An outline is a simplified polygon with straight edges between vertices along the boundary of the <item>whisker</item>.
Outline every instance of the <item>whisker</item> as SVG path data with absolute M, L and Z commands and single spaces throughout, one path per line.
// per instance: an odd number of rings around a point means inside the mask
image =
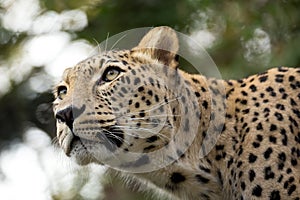
M 105 130 L 105 134 L 106 133 L 110 136 L 115 138 L 116 139 L 117 139 L 122 142 L 127 143 L 127 145 L 128 145 L 131 143 L 122 138 L 116 135 L 112 132 L 108 130 Z
M 141 117 L 137 117 L 129 119 L 129 120 L 133 120 L 131 121 L 136 120 L 146 120 L 151 118 L 155 118 L 153 117 L 158 118 L 162 117 L 160 118 L 165 117 L 173 117 L 174 116 L 179 117 L 182 115 L 149 115 L 151 116 Z
M 100 55 L 101 51 L 101 48 L 99 43 L 94 37 L 93 39 L 97 45 L 98 52 Z M 92 51 L 91 50 L 91 52 L 92 52 Z M 90 54 L 91 54 L 91 53 L 90 52 Z
M 105 47 L 104 51 L 106 52 L 107 50 L 108 40 L 109 36 L 109 32 L 108 31 L 107 36 L 105 42 Z
M 170 139 L 168 138 L 164 135 L 163 135 L 156 131 L 152 131 L 151 129 L 144 128 L 138 127 L 140 128 L 127 127 L 121 126 L 117 126 L 123 130 L 128 131 L 138 131 L 136 130 L 141 131 L 148 132 L 154 135 L 161 136 L 165 138 L 166 139 Z M 129 134 L 127 131 L 126 134 L 131 136 L 135 137 L 136 135 Z M 144 137 L 140 137 L 143 138 L 147 138 L 150 136 L 146 136 Z

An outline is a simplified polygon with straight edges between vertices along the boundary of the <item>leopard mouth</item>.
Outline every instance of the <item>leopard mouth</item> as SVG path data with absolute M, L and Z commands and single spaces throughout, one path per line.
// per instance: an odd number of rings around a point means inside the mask
M 123 131 L 118 128 L 112 126 L 108 128 L 104 128 L 101 132 L 96 133 L 98 140 L 89 139 L 82 137 L 78 136 L 78 134 L 74 133 L 73 130 L 69 129 L 70 133 L 64 138 L 61 145 L 64 150 L 66 155 L 71 158 L 71 153 L 74 148 L 79 144 L 81 145 L 82 149 L 87 150 L 85 143 L 87 142 L 92 143 L 90 142 L 97 144 L 102 145 L 111 152 L 117 151 L 116 150 L 120 147 L 121 147 L 124 141 L 124 136 Z

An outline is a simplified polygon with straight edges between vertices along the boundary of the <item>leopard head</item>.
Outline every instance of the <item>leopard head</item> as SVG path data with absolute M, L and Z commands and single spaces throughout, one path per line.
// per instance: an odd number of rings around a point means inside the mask
M 179 147 L 188 145 L 182 137 L 175 136 L 177 132 L 188 132 L 190 128 L 188 120 L 183 118 L 181 113 L 188 112 L 185 108 L 191 106 L 187 101 L 189 93 L 185 86 L 181 71 L 177 69 L 178 64 L 176 54 L 178 50 L 178 41 L 175 31 L 167 27 L 159 27 L 151 30 L 144 36 L 137 46 L 129 50 L 111 51 L 104 52 L 84 60 L 73 67 L 65 70 L 62 80 L 57 86 L 55 92 L 54 111 L 57 122 L 57 136 L 59 145 L 64 151 L 66 155 L 73 158 L 80 164 L 86 164 L 93 162 L 123 169 L 131 168 L 135 170 L 153 161 L 158 166 L 166 160 L 172 161 L 179 157 L 181 151 Z

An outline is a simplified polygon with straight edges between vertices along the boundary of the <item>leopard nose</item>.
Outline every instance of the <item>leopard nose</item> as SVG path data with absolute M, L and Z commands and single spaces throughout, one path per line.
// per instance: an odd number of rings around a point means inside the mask
M 64 109 L 57 112 L 55 116 L 57 120 L 60 120 L 58 121 L 65 123 L 72 131 L 73 129 L 73 124 L 74 120 L 73 111 L 72 107 L 68 107 Z

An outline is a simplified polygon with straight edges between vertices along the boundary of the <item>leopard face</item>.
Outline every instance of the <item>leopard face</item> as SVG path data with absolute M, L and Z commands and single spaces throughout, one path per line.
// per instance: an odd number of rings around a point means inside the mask
M 187 147 L 188 140 L 175 140 L 176 133 L 181 129 L 181 124 L 186 123 L 183 129 L 189 128 L 181 114 L 190 105 L 185 101 L 187 91 L 181 72 L 176 69 L 177 62 L 175 52 L 178 48 L 176 44 L 169 51 L 163 50 L 163 46 L 159 46 L 154 49 L 149 42 L 147 37 L 154 37 L 150 34 L 142 40 L 138 46 L 131 50 L 115 51 L 106 52 L 87 59 L 72 68 L 67 69 L 64 73 L 62 82 L 57 85 L 55 93 L 54 110 L 57 121 L 57 136 L 59 144 L 67 155 L 73 158 L 80 164 L 86 164 L 92 162 L 107 164 L 113 167 L 126 168 L 133 166 L 138 167 L 148 164 L 159 156 L 164 160 L 170 162 L 175 160 L 180 154 L 173 155 L 171 150 L 167 153 L 169 148 Z M 162 148 L 165 153 L 156 152 Z M 170 41 L 165 41 L 170 48 Z

